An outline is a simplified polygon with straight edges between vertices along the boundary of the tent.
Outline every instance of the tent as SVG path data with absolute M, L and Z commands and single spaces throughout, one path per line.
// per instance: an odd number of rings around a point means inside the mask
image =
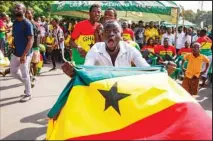
M 74 17 L 87 18 L 89 17 L 88 12 L 91 5 L 96 3 L 101 5 L 102 7 L 102 15 L 104 11 L 104 10 L 108 8 L 109 7 L 115 8 L 116 9 L 118 13 L 118 17 L 124 19 L 134 21 L 144 20 L 145 21 L 160 21 L 164 20 L 168 21 L 172 21 L 172 17 L 171 14 L 173 9 L 179 7 L 177 4 L 171 1 L 59 1 L 61 2 L 56 2 L 51 5 L 51 11 L 53 14 L 62 15 L 69 15 Z
M 192 27 L 196 27 L 197 25 L 187 20 L 185 20 L 181 17 L 180 16 L 178 23 L 179 26 Z M 165 22 L 167 21 L 163 22 L 161 25 L 163 26 L 170 27 L 175 27 L 176 25 L 169 22 Z

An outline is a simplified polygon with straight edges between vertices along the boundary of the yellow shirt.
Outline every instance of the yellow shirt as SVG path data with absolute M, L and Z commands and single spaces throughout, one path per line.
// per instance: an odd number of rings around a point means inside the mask
M 146 37 L 146 43 L 148 39 L 152 37 L 154 40 L 156 36 L 159 36 L 158 30 L 155 28 L 150 28 L 152 29 L 149 28 L 147 29 L 146 29 L 144 34 Z
M 7 40 L 9 45 L 13 47 L 15 47 L 11 44 L 13 43 L 13 39 L 14 39 L 12 35 L 11 35 L 9 36 L 8 36 Z
M 184 60 L 188 61 L 188 63 L 186 71 L 186 77 L 191 78 L 194 76 L 198 77 L 199 78 L 202 68 L 202 66 L 203 62 L 208 63 L 209 63 L 209 59 L 204 55 L 200 54 L 199 56 L 195 58 L 193 54 L 191 53 L 189 53 L 184 56 Z
M 48 30 L 53 31 L 53 27 L 50 23 L 49 28 L 50 29 Z
M 70 46 L 70 41 L 71 37 L 68 35 L 68 36 L 65 40 L 64 42 L 65 46 Z
M 55 38 L 51 37 L 48 36 L 46 40 L 46 43 L 49 44 L 53 44 L 55 40 L 53 39 Z

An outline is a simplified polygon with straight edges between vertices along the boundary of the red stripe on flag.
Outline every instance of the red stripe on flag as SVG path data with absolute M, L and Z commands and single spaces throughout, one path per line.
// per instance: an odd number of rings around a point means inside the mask
M 137 140 L 135 139 L 144 140 L 212 140 L 212 120 L 205 112 L 199 104 L 193 103 L 179 103 L 181 104 L 176 104 L 162 111 L 152 115 L 137 122 L 122 129 L 115 131 L 104 133 L 92 135 L 72 138 L 68 140 L 98 140 L 102 139 L 107 140 Z

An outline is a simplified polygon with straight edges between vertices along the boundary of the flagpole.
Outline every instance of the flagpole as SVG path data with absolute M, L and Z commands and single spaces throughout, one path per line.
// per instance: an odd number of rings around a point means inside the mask
M 178 6 L 177 11 L 177 15 L 176 24 L 176 28 L 175 41 L 175 48 L 177 45 L 177 40 L 178 26 L 179 18 L 180 12 L 180 8 Z

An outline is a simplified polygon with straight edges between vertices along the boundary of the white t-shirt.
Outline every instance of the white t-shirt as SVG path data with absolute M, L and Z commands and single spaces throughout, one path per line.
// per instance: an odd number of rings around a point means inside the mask
M 183 32 L 179 33 L 177 33 L 177 42 L 176 49 L 180 49 L 185 47 L 184 39 L 185 33 Z
M 127 43 L 123 41 L 120 41 L 120 50 L 118 55 L 115 61 L 115 67 L 131 67 L 131 63 L 133 62 L 136 66 L 141 67 L 150 66 L 142 56 L 140 52 L 135 48 L 131 46 Z M 97 66 L 113 66 L 113 64 L 111 60 L 111 58 L 106 50 L 106 46 L 105 42 L 99 42 L 95 44 L 94 45 L 89 51 L 86 56 L 84 65 L 92 66 L 96 65 Z
M 163 46 L 164 38 L 168 38 L 169 40 L 169 45 L 173 45 L 175 42 L 175 38 L 174 34 L 167 35 L 169 34 L 166 33 L 164 34 L 163 34 L 161 42 L 161 46 L 162 44 Z

